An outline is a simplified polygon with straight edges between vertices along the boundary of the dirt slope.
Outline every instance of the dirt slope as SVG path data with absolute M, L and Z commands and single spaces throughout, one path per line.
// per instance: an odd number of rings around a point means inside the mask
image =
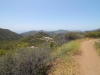
M 92 40 L 94 39 L 91 40 L 83 41 L 81 45 L 82 53 L 81 55 L 76 58 L 76 60 L 78 63 L 80 67 L 80 71 L 79 69 L 80 73 L 79 71 L 80 74 L 78 75 L 100 75 L 100 56 L 98 56 L 98 54 L 94 48 L 94 46 L 93 46 L 95 42 L 96 41 L 98 40 Z

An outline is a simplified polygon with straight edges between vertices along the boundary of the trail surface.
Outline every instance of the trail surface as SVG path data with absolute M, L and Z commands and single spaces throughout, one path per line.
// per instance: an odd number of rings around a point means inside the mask
M 93 39 L 91 40 L 87 40 L 82 42 L 81 46 L 82 52 L 82 54 L 76 58 L 78 63 L 80 67 L 80 71 L 79 69 L 80 73 L 79 75 L 100 75 L 100 57 L 94 48 L 94 45 L 95 41 L 98 41 Z

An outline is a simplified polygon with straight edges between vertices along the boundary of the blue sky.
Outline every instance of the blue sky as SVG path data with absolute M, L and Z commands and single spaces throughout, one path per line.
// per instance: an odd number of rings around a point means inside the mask
M 10 29 L 11 30 L 20 33 L 25 31 L 36 30 L 49 30 L 47 31 L 54 30 L 62 29 L 69 30 L 91 30 L 100 28 L 100 0 L 0 0 L 0 28 Z

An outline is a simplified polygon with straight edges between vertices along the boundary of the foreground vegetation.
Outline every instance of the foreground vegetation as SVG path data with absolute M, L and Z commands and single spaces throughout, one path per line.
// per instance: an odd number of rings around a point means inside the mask
M 60 34 L 53 36 L 51 36 L 45 33 L 41 32 L 38 33 L 33 35 L 32 35 L 28 37 L 23 38 L 19 40 L 12 41 L 11 39 L 10 41 L 4 40 L 0 41 L 0 75 L 46 75 L 50 74 L 55 75 L 77 75 L 77 68 L 75 63 L 73 57 L 74 56 L 81 53 L 80 48 L 80 41 L 76 39 L 89 38 L 99 38 L 100 32 L 90 32 L 86 33 L 80 32 L 71 32 L 64 34 Z M 100 54 L 100 41 L 95 43 L 97 49 Z M 49 40 L 47 39 L 48 37 L 49 39 Z
M 55 50 L 49 47 L 48 48 L 44 47 L 46 48 L 36 48 L 32 49 L 28 48 L 22 48 L 15 50 L 11 50 L 9 51 L 4 55 L 0 57 L 0 75 L 45 75 L 52 72 L 54 68 L 56 72 L 57 68 L 58 69 L 55 65 L 54 67 L 54 63 L 55 63 L 57 59 L 58 62 L 58 58 L 59 59 L 61 63 L 65 62 L 65 64 L 61 66 L 66 66 L 66 71 L 67 75 L 69 75 L 73 74 L 74 71 L 72 71 L 74 68 L 72 56 L 79 53 L 80 51 L 79 46 L 79 42 L 77 41 L 72 41 L 67 44 L 62 45 L 62 46 L 57 48 L 57 50 Z M 49 70 L 51 70 L 51 72 L 46 72 Z M 62 70 L 64 69 L 62 68 L 58 68 Z M 58 74 L 52 74 L 55 75 L 60 75 Z M 62 71 L 59 71 L 59 73 L 61 72 L 62 74 Z M 64 72 L 63 75 L 65 74 Z
M 56 57 L 56 59 L 53 64 L 53 67 L 49 70 L 49 74 L 54 75 L 72 75 L 77 74 L 77 67 L 73 58 L 73 56 L 81 53 L 80 48 L 80 41 L 76 40 L 77 41 L 72 41 L 68 43 L 63 45 L 53 52 L 54 57 Z
M 48 68 L 46 67 L 48 67 L 47 63 L 50 63 L 51 59 L 50 54 L 52 50 L 48 49 L 42 49 L 38 48 L 36 49 L 19 49 L 15 51 L 10 51 L 4 56 L 0 57 L 0 75 L 45 75 L 46 72 Z
M 95 47 L 99 54 L 100 54 L 100 40 L 96 42 L 95 43 Z
M 86 34 L 86 37 L 93 38 L 100 38 L 100 32 L 90 32 Z

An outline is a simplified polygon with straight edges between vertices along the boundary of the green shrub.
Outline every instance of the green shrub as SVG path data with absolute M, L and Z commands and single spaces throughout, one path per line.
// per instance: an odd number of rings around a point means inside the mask
M 99 50 L 100 46 L 100 41 L 99 41 L 97 42 L 96 43 L 96 48 L 98 48 Z
M 72 41 L 64 45 L 60 48 L 61 51 L 61 55 L 68 53 L 72 53 L 73 55 L 79 52 L 80 51 L 79 48 L 79 42 L 77 41 Z
M 52 50 L 46 49 L 42 49 L 39 48 L 35 49 L 20 49 L 14 52 L 10 52 L 9 50 L 9 54 L 8 52 L 5 56 L 0 57 L 0 75 L 45 75 L 45 73 L 47 69 L 47 63 L 51 61 L 50 55 L 50 51 Z
M 74 40 L 84 38 L 84 37 L 83 33 L 74 32 L 71 32 L 67 33 L 65 37 L 66 37 L 66 40 L 71 41 L 69 40 Z
M 24 42 L 16 41 L 0 41 L 0 49 L 3 50 L 13 50 L 17 49 L 21 47 L 21 48 L 28 47 L 28 43 Z
M 97 42 L 95 42 L 95 46 L 99 54 L 100 54 L 100 40 Z
M 0 49 L 0 57 L 6 54 L 7 51 L 5 50 Z
M 55 58 L 58 58 L 60 56 L 68 55 L 66 56 L 70 55 L 72 55 L 70 56 L 75 55 L 80 53 L 80 45 L 79 41 L 75 40 L 75 41 L 68 42 L 68 43 L 63 45 L 56 50 L 55 50 L 54 54 Z
M 100 32 L 91 32 L 87 33 L 86 37 L 93 38 L 100 38 Z
M 69 42 L 70 41 L 78 39 L 81 39 L 85 37 L 84 33 L 82 32 L 69 32 L 65 34 L 59 34 L 55 36 L 56 38 L 55 39 L 59 46 L 60 45 L 61 46 L 62 45 Z

